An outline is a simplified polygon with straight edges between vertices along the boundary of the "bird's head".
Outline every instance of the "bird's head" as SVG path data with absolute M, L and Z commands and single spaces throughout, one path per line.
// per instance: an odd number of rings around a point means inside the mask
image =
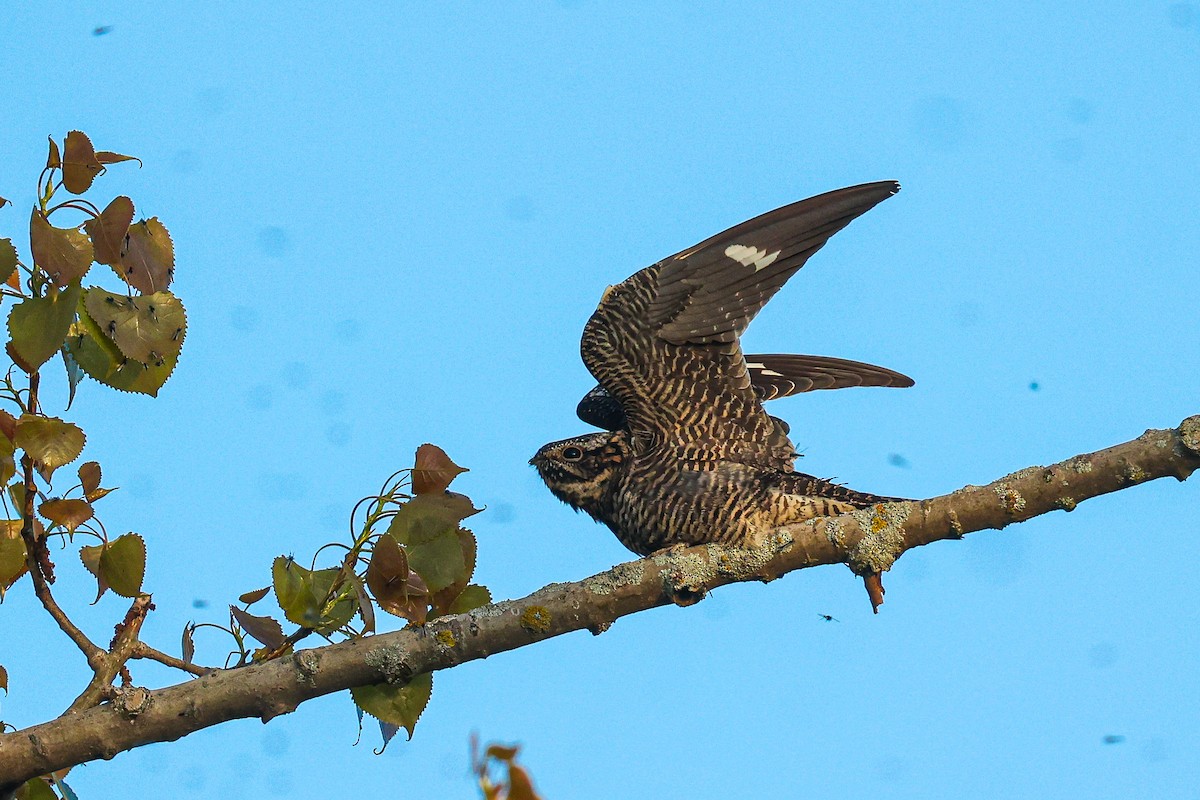
M 629 455 L 626 433 L 603 431 L 550 443 L 541 447 L 530 461 L 553 494 L 565 503 L 576 509 L 585 511 L 600 520 L 605 506 L 607 490 L 613 476 Z

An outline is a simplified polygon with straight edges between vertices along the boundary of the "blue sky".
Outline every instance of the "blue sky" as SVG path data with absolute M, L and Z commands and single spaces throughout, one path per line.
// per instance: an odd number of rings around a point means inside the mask
M 865 181 L 898 178 L 905 189 L 842 232 L 770 303 L 745 336 L 746 351 L 815 353 L 875 362 L 914 376 L 914 389 L 826 392 L 777 402 L 810 471 L 870 492 L 925 497 L 1116 443 L 1200 412 L 1200 323 L 1195 301 L 1200 93 L 1200 4 L 627 3 L 566 0 L 502 4 L 9 4 L 0 14 L 0 196 L 0 236 L 21 234 L 48 136 L 84 129 L 99 146 L 142 157 L 100 179 L 98 194 L 127 194 L 171 229 L 190 326 L 179 369 L 156 401 L 84 385 L 72 411 L 116 492 L 102 504 L 109 531 L 138 530 L 150 541 L 151 644 L 173 651 L 186 620 L 217 620 L 237 594 L 266 584 L 274 555 L 307 553 L 344 534 L 348 509 L 431 440 L 472 470 L 455 485 L 489 510 L 471 521 L 481 543 L 478 575 L 498 597 L 519 597 L 549 582 L 579 579 L 630 557 L 609 533 L 552 499 L 525 462 L 540 444 L 587 430 L 572 411 L 592 382 L 578 358 L 578 335 L 606 285 L 744 219 L 803 197 Z M 344 694 L 313 702 L 267 726 L 244 721 L 77 769 L 70 781 L 83 798 L 127 791 L 148 799 L 398 792 L 410 797 L 473 797 L 465 766 L 468 734 L 525 742 L 524 760 L 547 797 L 1193 797 L 1200 773 L 1198 612 L 1192 598 L 1200 484 L 1159 481 L 1016 526 L 908 553 L 887 577 L 888 602 L 877 617 L 848 569 L 811 569 L 770 585 L 726 587 L 694 608 L 657 610 L 620 621 L 604 635 L 575 634 L 441 674 L 415 738 L 376 757 L 355 741 L 354 709 Z M 0 717 L 27 726 L 63 709 L 86 679 L 83 661 L 15 589 L 0 610 L 0 655 L 13 685 Z M 124 610 L 113 597 L 87 609 L 87 580 L 64 551 L 59 585 L 99 640 Z M 176 677 L 140 664 L 134 677 L 156 686 Z M 219 661 L 225 642 L 204 638 L 199 657 Z

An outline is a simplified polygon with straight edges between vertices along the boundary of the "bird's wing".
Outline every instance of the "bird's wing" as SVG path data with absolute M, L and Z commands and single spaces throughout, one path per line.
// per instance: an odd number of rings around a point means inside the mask
M 752 390 L 763 402 L 810 391 L 854 387 L 909 387 L 915 383 L 911 378 L 890 369 L 852 360 L 810 355 L 778 354 L 749 354 L 745 356 Z M 577 415 L 584 422 L 606 430 L 615 431 L 626 427 L 626 418 L 619 402 L 598 384 L 587 393 L 577 406 Z
M 835 233 L 856 217 L 899 190 L 893 181 L 839 190 L 781 208 L 741 224 L 698 245 L 639 272 L 607 291 L 584 329 L 580 352 L 589 371 L 623 410 L 636 447 L 672 445 L 683 458 L 709 459 L 715 457 L 790 469 L 794 452 L 785 432 L 763 411 L 737 337 L 778 288 Z

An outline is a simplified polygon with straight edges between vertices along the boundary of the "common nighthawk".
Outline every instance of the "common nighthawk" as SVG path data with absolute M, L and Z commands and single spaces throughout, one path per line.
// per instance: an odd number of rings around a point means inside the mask
M 794 470 L 795 453 L 786 424 L 763 411 L 763 400 L 809 390 L 854 385 L 911 386 L 911 379 L 881 367 L 814 356 L 743 356 L 738 337 L 771 296 L 837 231 L 900 189 L 896 182 L 877 182 L 834 191 L 768 212 L 642 270 L 607 291 L 585 327 L 580 348 L 585 365 L 600 384 L 579 403 L 579 417 L 606 430 L 544 445 L 530 461 L 555 496 L 607 525 L 627 548 L 642 556 L 666 547 L 711 542 L 752 546 L 771 528 L 817 516 L 836 514 L 890 499 L 858 492 Z

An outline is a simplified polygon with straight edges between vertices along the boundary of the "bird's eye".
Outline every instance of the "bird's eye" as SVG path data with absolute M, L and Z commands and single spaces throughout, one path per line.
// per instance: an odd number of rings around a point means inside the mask
M 577 447 L 572 446 L 564 449 L 561 454 L 564 460 L 571 461 L 578 461 L 583 457 L 583 453 L 581 449 Z

